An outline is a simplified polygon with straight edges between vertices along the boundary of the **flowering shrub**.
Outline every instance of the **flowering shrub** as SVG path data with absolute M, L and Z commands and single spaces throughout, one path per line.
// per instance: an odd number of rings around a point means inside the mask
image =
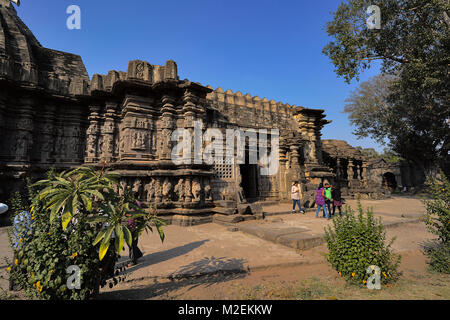
M 137 203 L 129 189 L 123 190 L 123 196 L 119 196 L 113 189 L 121 187 L 117 185 L 117 177 L 107 172 L 94 170 L 89 168 L 80 168 L 75 170 L 58 174 L 50 172 L 48 178 L 35 184 L 31 189 L 31 228 L 16 224 L 18 236 L 14 239 L 10 236 L 11 245 L 14 249 L 14 259 L 10 265 L 10 277 L 33 299 L 88 299 L 98 293 L 99 287 L 106 284 L 106 280 L 114 276 L 115 265 L 126 242 L 130 247 L 133 237 L 137 237 L 145 230 L 153 230 L 151 226 L 155 226 L 164 241 L 163 223 L 153 212 L 147 214 Z M 67 269 L 71 266 L 76 266 L 80 269 L 81 285 L 79 289 L 70 289 L 68 282 L 70 275 Z M 133 233 L 127 228 L 130 219 L 141 222 Z
M 446 273 L 450 273 L 450 182 L 441 170 L 441 175 L 443 178 L 443 182 L 439 183 L 436 179 L 430 180 L 429 193 L 433 199 L 424 201 L 426 207 L 425 222 L 430 232 L 438 236 L 438 239 L 425 247 L 425 253 L 428 257 L 431 268 L 436 271 Z
M 358 284 L 366 284 L 368 279 L 371 275 L 367 273 L 368 267 L 373 265 L 380 268 L 381 275 L 381 283 L 385 284 L 397 280 L 401 273 L 397 271 L 401 256 L 392 253 L 391 246 L 395 238 L 388 244 L 386 244 L 386 235 L 380 218 L 375 220 L 371 207 L 364 213 L 363 209 L 358 199 L 358 209 L 359 213 L 356 217 L 353 210 L 348 206 L 345 208 L 346 214 L 341 217 L 336 217 L 333 221 L 333 228 L 329 225 L 325 230 L 325 237 L 329 251 L 327 258 L 333 267 L 338 271 L 339 275 L 351 282 Z

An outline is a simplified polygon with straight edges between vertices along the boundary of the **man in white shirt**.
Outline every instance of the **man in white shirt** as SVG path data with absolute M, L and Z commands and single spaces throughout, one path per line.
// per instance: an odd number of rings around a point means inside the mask
M 297 181 L 296 181 L 292 183 L 291 193 L 291 197 L 293 201 L 293 206 L 292 213 L 293 213 L 297 212 L 295 210 L 296 204 L 298 204 L 299 209 L 304 215 L 305 213 L 305 212 L 302 208 L 300 202 L 300 189 L 299 185 Z

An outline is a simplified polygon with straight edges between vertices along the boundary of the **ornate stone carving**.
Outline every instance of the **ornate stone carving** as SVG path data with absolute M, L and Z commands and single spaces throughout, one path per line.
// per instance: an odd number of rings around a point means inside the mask
M 167 202 L 171 200 L 172 188 L 172 184 L 169 179 L 170 178 L 165 178 L 162 189 L 162 198 L 163 202 Z
M 119 195 L 122 196 L 124 195 L 125 191 L 127 188 L 127 183 L 125 179 L 122 179 L 120 182 L 120 184 Z
M 192 189 L 193 201 L 200 201 L 201 199 L 201 192 L 202 190 L 199 178 L 195 177 L 192 182 Z
M 183 202 L 184 202 L 184 179 L 180 178 L 177 184 L 174 189 L 174 191 L 176 194 L 178 198 L 178 201 Z
M 145 187 L 146 197 L 148 202 L 150 202 L 154 199 L 155 195 L 155 180 L 153 179 L 151 179 L 150 183 L 148 183 Z
M 162 190 L 160 178 L 156 178 L 155 181 L 155 201 L 158 203 L 160 203 L 162 199 Z
M 134 183 L 133 186 L 132 191 L 137 199 L 140 199 L 141 197 L 142 183 L 140 179 L 138 178 L 137 178 Z
M 205 200 L 208 201 L 212 201 L 212 189 L 210 184 L 208 180 L 205 183 L 204 191 L 205 195 Z
M 185 182 L 184 183 L 184 190 L 185 202 L 191 202 L 192 200 L 191 186 L 191 182 L 190 178 L 186 178 Z

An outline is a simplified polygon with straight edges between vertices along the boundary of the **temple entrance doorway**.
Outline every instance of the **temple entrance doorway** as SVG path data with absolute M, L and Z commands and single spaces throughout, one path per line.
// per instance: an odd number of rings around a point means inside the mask
M 259 196 L 257 179 L 258 167 L 256 164 L 250 164 L 246 163 L 240 165 L 240 171 L 242 178 L 242 183 L 241 185 L 243 189 L 244 196 L 248 202 L 255 201 Z

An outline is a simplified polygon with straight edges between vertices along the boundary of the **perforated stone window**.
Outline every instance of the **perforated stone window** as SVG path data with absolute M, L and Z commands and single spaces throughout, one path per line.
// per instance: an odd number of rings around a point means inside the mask
M 216 163 L 214 164 L 214 168 L 216 172 L 215 177 L 221 179 L 232 179 L 233 177 L 233 166 L 230 161 L 224 161 L 221 163 Z

